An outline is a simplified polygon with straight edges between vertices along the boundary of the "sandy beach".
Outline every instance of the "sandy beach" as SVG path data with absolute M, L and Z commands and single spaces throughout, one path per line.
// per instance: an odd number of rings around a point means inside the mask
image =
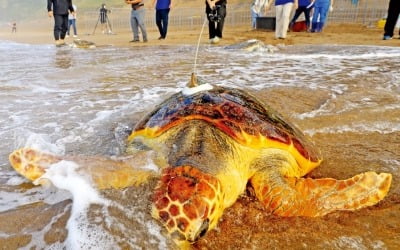
M 237 27 L 227 26 L 224 29 L 223 38 L 218 45 L 228 45 L 237 43 L 252 39 L 258 39 L 262 41 L 266 44 L 274 45 L 279 44 L 291 45 L 298 44 L 335 44 L 358 45 L 399 46 L 400 42 L 397 35 L 391 40 L 382 40 L 383 32 L 383 28 L 369 27 L 359 24 L 335 24 L 328 24 L 323 33 L 293 32 L 289 32 L 286 40 L 279 40 L 275 39 L 273 30 L 254 30 L 247 26 L 241 26 Z M 80 29 L 78 24 L 78 38 L 94 42 L 99 46 L 105 46 L 109 45 L 122 47 L 137 46 L 172 45 L 195 44 L 198 42 L 201 27 L 195 30 L 191 29 L 178 29 L 170 26 L 166 40 L 158 40 L 159 34 L 155 27 L 147 27 L 149 40 L 147 43 L 129 43 L 132 38 L 132 33 L 129 29 L 115 31 L 115 34 L 109 35 L 101 34 L 99 27 L 95 34 L 90 30 Z M 54 42 L 52 37 L 53 21 L 54 20 L 50 19 L 45 22 L 42 21 L 38 24 L 18 25 L 18 33 L 11 33 L 11 28 L 3 27 L 0 31 L 0 39 L 14 41 L 19 43 L 38 44 L 50 44 Z M 201 44 L 208 44 L 208 28 L 206 25 L 201 38 Z M 76 38 L 68 37 L 65 42 L 70 43 Z

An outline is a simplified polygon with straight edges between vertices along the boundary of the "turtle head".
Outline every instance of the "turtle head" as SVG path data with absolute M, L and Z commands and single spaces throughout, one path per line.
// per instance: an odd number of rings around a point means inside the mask
M 171 235 L 174 241 L 179 242 L 185 241 L 191 243 L 196 241 L 203 236 L 210 230 L 215 227 L 223 211 L 223 197 L 220 183 L 215 177 L 204 173 L 195 168 L 188 166 L 182 166 L 178 167 L 170 167 L 163 170 L 162 176 L 155 190 L 153 198 L 152 216 L 161 222 Z

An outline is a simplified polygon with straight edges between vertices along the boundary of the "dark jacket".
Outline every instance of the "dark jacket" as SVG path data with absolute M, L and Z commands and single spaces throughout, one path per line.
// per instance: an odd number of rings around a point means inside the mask
M 216 7 L 218 5 L 224 8 L 226 8 L 227 0 L 216 0 L 215 3 Z M 207 1 L 205 1 L 206 5 L 206 13 L 210 13 L 211 11 L 211 9 Z
M 74 10 L 72 4 L 72 0 L 47 0 L 47 9 L 48 11 L 52 11 L 53 9 L 53 14 L 58 15 L 64 15 L 68 14 L 68 10 L 70 10 L 72 13 Z

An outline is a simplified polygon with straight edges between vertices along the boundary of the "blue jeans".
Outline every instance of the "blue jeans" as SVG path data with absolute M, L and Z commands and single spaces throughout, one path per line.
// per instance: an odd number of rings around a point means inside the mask
M 147 34 L 144 22 L 145 14 L 145 10 L 143 7 L 139 7 L 141 8 L 135 10 L 133 9 L 132 8 L 131 15 L 131 20 L 130 18 L 132 33 L 133 31 L 133 36 L 134 40 L 139 40 L 139 28 L 140 28 L 143 38 L 144 41 L 147 41 Z
M 325 24 L 326 22 L 328 12 L 330 4 L 328 2 L 326 5 L 316 7 L 318 6 L 315 6 L 314 8 L 314 12 L 312 20 L 313 23 L 319 22 Z M 319 16 L 319 20 L 318 22 L 318 18 Z
M 76 23 L 76 19 L 69 19 L 68 22 L 68 27 L 67 34 L 70 35 L 70 29 L 71 25 L 72 25 L 74 33 L 74 35 L 77 35 Z
M 170 9 L 157 9 L 156 12 L 156 24 L 159 30 L 159 31 L 161 38 L 166 38 L 168 26 L 168 17 Z
M 253 10 L 252 5 L 250 9 L 251 13 L 252 23 L 252 28 L 255 29 L 256 27 L 256 23 L 257 17 L 260 17 L 260 15 Z

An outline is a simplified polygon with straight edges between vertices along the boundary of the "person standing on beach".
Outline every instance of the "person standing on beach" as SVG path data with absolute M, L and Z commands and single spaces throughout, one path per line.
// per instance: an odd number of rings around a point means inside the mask
M 140 28 L 143 38 L 143 42 L 147 42 L 147 34 L 144 21 L 145 17 L 145 13 L 144 4 L 141 0 L 125 0 L 125 3 L 130 4 L 132 8 L 131 12 L 131 16 L 130 20 L 131 24 L 131 28 L 133 33 L 133 40 L 129 41 L 131 42 L 139 42 L 139 28 Z
M 209 35 L 210 43 L 214 43 L 212 44 L 218 43 L 221 38 L 222 38 L 222 34 L 224 25 L 224 20 L 226 16 L 226 8 L 227 0 L 206 0 L 206 12 L 207 18 L 209 22 Z
M 333 10 L 333 8 L 334 0 L 315 0 L 314 7 L 314 11 L 312 21 L 312 25 L 311 32 L 322 32 L 323 28 L 326 23 L 328 12 Z
M 108 17 L 108 13 L 112 12 L 108 9 L 107 10 L 106 4 L 103 3 L 101 6 L 101 8 L 99 10 L 99 18 L 101 26 L 102 32 L 102 34 L 110 34 L 112 33 L 111 28 Z
M 390 0 L 389 4 L 387 17 L 386 22 L 384 28 L 384 33 L 383 40 L 389 40 L 393 38 L 395 26 L 396 25 L 400 12 L 400 1 L 398 0 Z
M 276 17 L 275 38 L 278 39 L 284 39 L 286 38 L 291 14 L 293 8 L 297 9 L 298 5 L 298 0 L 275 0 Z M 269 9 L 271 4 L 266 8 Z
M 152 6 L 154 7 L 155 5 L 156 13 L 156 24 L 159 30 L 160 36 L 158 39 L 161 40 L 165 39 L 167 34 L 168 22 L 170 9 L 172 8 L 172 0 L 153 0 Z
M 68 9 L 71 13 L 75 13 L 72 4 L 72 0 L 47 0 L 47 4 L 48 16 L 50 17 L 54 17 L 54 37 L 56 46 L 60 46 L 65 44 L 65 41 L 64 41 L 68 27 L 68 13 L 69 15 Z
M 72 25 L 74 33 L 73 37 L 77 37 L 76 20 L 76 10 L 77 10 L 75 5 L 73 5 L 74 12 L 70 12 L 68 18 L 68 25 L 67 36 L 71 35 L 70 34 L 70 29 Z
M 12 26 L 12 33 L 16 33 L 17 31 L 17 26 L 16 21 L 13 21 Z

